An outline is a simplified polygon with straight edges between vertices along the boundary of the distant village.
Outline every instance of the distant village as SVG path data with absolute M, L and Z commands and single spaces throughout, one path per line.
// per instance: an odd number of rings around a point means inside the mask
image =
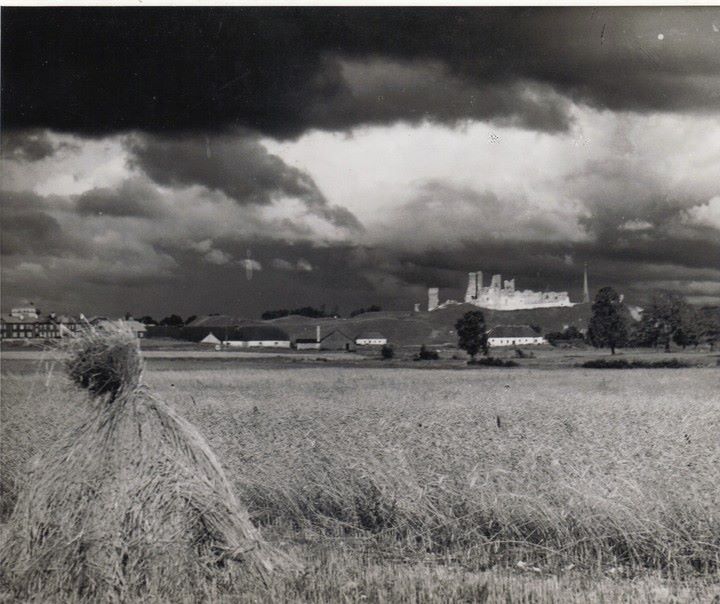
M 352 352 L 364 348 L 383 347 L 392 343 L 387 335 L 375 330 L 367 330 L 354 334 L 338 328 L 324 330 L 318 323 L 312 331 L 306 326 L 295 329 L 296 334 L 292 336 L 280 326 L 264 323 L 242 322 L 226 315 L 210 315 L 193 318 L 184 324 L 178 316 L 173 323 L 161 325 L 127 316 L 123 319 L 139 338 L 168 338 L 193 342 L 203 346 L 219 349 L 247 348 L 346 351 Z M 34 304 L 11 308 L 11 313 L 0 316 L 0 338 L 4 341 L 26 342 L 61 339 L 72 335 L 84 327 L 91 326 L 99 328 L 113 319 L 103 316 L 87 317 L 81 314 L 77 317 L 53 313 L 43 314 Z M 538 331 L 527 325 L 498 325 L 488 331 L 489 346 L 537 345 L 549 343 Z M 373 307 L 368 313 L 379 313 L 379 307 Z
M 138 321 L 128 315 L 123 320 L 135 332 L 138 338 L 154 337 L 167 337 L 187 340 L 214 347 L 259 348 L 295 348 L 299 350 L 354 350 L 359 346 L 384 346 L 389 340 L 378 332 L 368 332 L 352 337 L 339 330 L 333 330 L 326 334 L 321 334 L 321 327 L 317 326 L 314 337 L 290 337 L 286 331 L 277 326 L 262 324 L 239 325 L 222 315 L 212 315 L 194 319 L 184 325 L 160 325 Z M 41 310 L 30 304 L 25 306 L 12 308 L 10 313 L 0 316 L 0 337 L 4 340 L 51 340 L 71 336 L 85 326 L 102 327 L 103 323 L 114 320 L 104 316 L 88 317 L 82 315 L 75 317 L 53 313 L 43 315 Z
M 182 341 L 214 349 L 278 349 L 347 351 L 398 346 L 416 346 L 420 345 L 455 346 L 458 340 L 453 328 L 460 315 L 472 309 L 482 308 L 488 347 L 508 347 L 597 343 L 588 330 L 591 310 L 588 276 L 585 267 L 582 300 L 573 303 L 566 292 L 539 292 L 515 289 L 515 279 L 502 281 L 501 275 L 493 275 L 489 285 L 484 285 L 482 271 L 469 273 L 465 299 L 461 302 L 450 300 L 440 304 L 438 288 L 428 288 L 427 311 L 421 311 L 419 303 L 410 311 L 384 311 L 377 305 L 355 310 L 346 318 L 311 307 L 265 311 L 261 321 L 216 314 L 189 317 L 185 320 L 174 314 L 157 322 L 147 315 L 137 320 L 128 314 L 123 318 L 138 337 Z M 635 346 L 655 346 L 672 341 L 681 346 L 707 344 L 712 348 L 720 336 L 720 318 L 716 307 L 696 309 L 679 297 L 662 297 L 646 310 L 623 303 L 623 294 L 616 294 L 624 313 L 622 342 Z M 0 338 L 5 342 L 28 343 L 60 339 L 89 326 L 100 328 L 113 319 L 105 316 L 75 317 L 53 313 L 43 314 L 33 303 L 11 308 L 11 313 L 0 315 Z

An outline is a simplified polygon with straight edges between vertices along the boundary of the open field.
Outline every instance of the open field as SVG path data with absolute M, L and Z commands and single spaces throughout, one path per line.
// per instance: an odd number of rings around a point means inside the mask
M 217 453 L 237 491 L 266 538 L 295 553 L 307 566 L 301 576 L 276 578 L 267 589 L 238 590 L 237 600 L 375 601 L 711 601 L 720 594 L 720 373 L 715 367 L 668 370 L 597 371 L 569 368 L 541 372 L 534 368 L 424 371 L 402 367 L 297 366 L 284 359 L 227 363 L 222 359 L 180 361 L 150 358 L 145 380 L 153 390 L 199 427 Z M 86 398 L 72 389 L 58 371 L 37 373 L 34 362 L 17 359 L 3 364 L 2 399 L 2 515 L 9 514 L 27 460 L 86 413 Z
M 234 366 L 247 367 L 249 362 L 286 366 L 323 363 L 337 366 L 379 368 L 410 368 L 431 369 L 444 368 L 467 369 L 467 354 L 455 346 L 429 347 L 439 353 L 439 360 L 416 362 L 415 358 L 420 349 L 419 345 L 394 346 L 395 354 L 393 360 L 382 360 L 379 347 L 366 347 L 354 352 L 282 349 L 216 350 L 195 343 L 167 338 L 157 339 L 148 338 L 140 342 L 150 370 L 185 367 L 196 369 L 227 369 Z M 514 347 L 500 347 L 491 349 L 491 356 L 503 359 L 512 359 L 522 367 L 548 369 L 573 368 L 589 360 L 606 359 L 621 359 L 652 362 L 675 359 L 692 367 L 720 367 L 720 351 L 710 351 L 707 346 L 683 349 L 675 347 L 669 354 L 659 349 L 643 348 L 622 348 L 612 357 L 607 350 L 588 347 L 558 347 L 544 346 L 523 346 L 524 358 L 519 358 Z M 3 342 L 1 355 L 4 364 L 18 371 L 41 371 L 44 364 L 58 358 L 51 344 L 39 341 L 28 344 L 17 342 Z

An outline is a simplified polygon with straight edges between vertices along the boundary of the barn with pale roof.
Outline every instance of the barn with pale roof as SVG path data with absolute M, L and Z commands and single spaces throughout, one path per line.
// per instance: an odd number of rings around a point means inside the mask
M 499 325 L 488 331 L 488 346 L 493 347 L 505 346 L 534 345 L 546 344 L 547 340 L 528 325 Z

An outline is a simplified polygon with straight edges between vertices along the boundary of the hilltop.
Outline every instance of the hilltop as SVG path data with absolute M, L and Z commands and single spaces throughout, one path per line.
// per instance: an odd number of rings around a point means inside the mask
M 455 344 L 454 324 L 465 312 L 478 309 L 470 304 L 459 304 L 429 312 L 425 311 L 383 311 L 366 313 L 350 318 L 312 318 L 294 315 L 262 322 L 280 327 L 289 333 L 292 338 L 314 336 L 316 326 L 320 326 L 323 335 L 337 328 L 352 338 L 370 331 L 380 332 L 392 342 L 414 345 L 425 343 L 438 345 L 443 344 Z M 482 309 L 488 326 L 492 327 L 502 324 L 518 324 L 538 326 L 543 334 L 553 331 L 562 330 L 565 325 L 574 325 L 579 328 L 586 328 L 590 314 L 590 304 L 581 304 L 573 307 L 546 308 L 529 310 L 501 311 Z

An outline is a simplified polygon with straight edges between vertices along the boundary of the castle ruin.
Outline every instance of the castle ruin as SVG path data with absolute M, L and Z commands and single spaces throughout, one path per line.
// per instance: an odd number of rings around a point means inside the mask
M 494 310 L 519 310 L 560 307 L 571 307 L 577 304 L 570 301 L 568 292 L 538 292 L 530 290 L 515 290 L 515 278 L 503 281 L 500 274 L 492 275 L 490 285 L 485 287 L 483 283 L 483 275 L 481 271 L 468 273 L 468 283 L 464 302 L 482 308 Z M 442 309 L 462 303 L 455 300 L 448 300 L 440 304 L 439 287 L 428 288 L 428 311 Z M 584 266 L 583 293 L 583 303 L 589 303 L 590 299 L 588 281 L 587 262 Z
M 464 302 L 483 308 L 498 310 L 514 310 L 559 307 L 570 307 L 574 305 L 570 300 L 567 292 L 538 292 L 530 290 L 516 290 L 515 285 L 515 279 L 502 281 L 501 274 L 492 275 L 490 285 L 486 287 L 483 284 L 483 273 L 479 271 L 469 273 L 468 284 Z

